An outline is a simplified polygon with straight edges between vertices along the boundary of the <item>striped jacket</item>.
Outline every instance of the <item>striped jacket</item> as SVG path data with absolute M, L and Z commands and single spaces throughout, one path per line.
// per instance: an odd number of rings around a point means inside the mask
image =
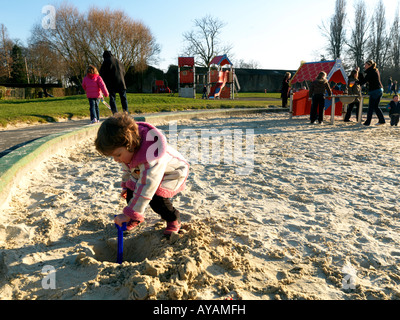
M 122 188 L 133 190 L 133 196 L 128 205 L 124 208 L 123 213 L 135 220 L 135 213 L 143 214 L 147 206 L 155 194 L 165 198 L 170 198 L 183 190 L 189 173 L 189 164 L 180 153 L 168 145 L 165 137 L 160 131 L 150 124 L 142 122 L 138 122 L 139 132 L 141 139 L 141 145 L 138 151 L 134 155 L 131 162 L 128 165 L 122 164 L 123 173 Z

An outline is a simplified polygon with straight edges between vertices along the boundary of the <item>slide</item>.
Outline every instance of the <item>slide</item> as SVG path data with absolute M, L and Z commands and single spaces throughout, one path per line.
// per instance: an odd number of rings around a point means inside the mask
M 209 98 L 213 99 L 220 97 L 220 95 L 228 80 L 229 72 L 230 71 L 220 71 L 219 73 L 219 77 L 218 81 L 215 86 L 212 87 L 210 91 Z

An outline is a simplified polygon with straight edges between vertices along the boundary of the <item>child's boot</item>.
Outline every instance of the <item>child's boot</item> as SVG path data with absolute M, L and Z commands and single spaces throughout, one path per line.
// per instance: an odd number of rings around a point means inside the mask
M 178 220 L 171 222 L 167 222 L 167 227 L 164 232 L 164 235 L 170 235 L 174 232 L 179 232 L 179 231 L 181 227 L 181 221 L 179 220 Z

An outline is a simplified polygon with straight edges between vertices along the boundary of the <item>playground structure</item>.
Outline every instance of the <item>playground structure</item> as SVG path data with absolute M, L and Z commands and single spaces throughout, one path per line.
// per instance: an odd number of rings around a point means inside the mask
M 311 110 L 311 101 L 309 98 L 309 84 L 316 79 L 319 73 L 323 70 L 327 75 L 327 79 L 332 89 L 332 97 L 327 97 L 325 100 L 325 115 L 331 115 L 331 122 L 334 123 L 334 116 L 340 116 L 346 111 L 343 105 L 346 105 L 354 100 L 356 96 L 343 95 L 347 84 L 348 78 L 342 64 L 340 58 L 332 61 L 324 61 L 318 62 L 302 63 L 290 82 L 290 85 L 292 89 L 290 99 L 290 119 L 294 116 L 309 115 Z M 360 113 L 362 112 L 362 108 L 360 108 Z M 361 121 L 361 115 L 358 120 Z
M 153 88 L 153 93 L 171 93 L 171 92 L 170 88 L 166 85 L 165 81 L 161 80 L 155 80 L 155 86 Z
M 189 98 L 196 98 L 196 80 L 195 82 L 196 73 L 194 57 L 178 57 L 178 91 L 180 97 Z
M 179 97 L 196 98 L 196 86 L 201 84 L 207 87 L 207 97 L 210 99 L 234 99 L 235 93 L 239 91 L 240 87 L 233 65 L 226 55 L 217 56 L 212 60 L 207 74 L 196 74 L 195 62 L 193 57 L 182 57 L 178 58 L 178 81 Z

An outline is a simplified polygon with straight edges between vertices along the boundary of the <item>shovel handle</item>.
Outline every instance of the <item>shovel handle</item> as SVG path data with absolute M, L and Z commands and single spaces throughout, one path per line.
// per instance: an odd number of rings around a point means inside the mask
M 117 263 L 122 264 L 123 258 L 123 233 L 126 229 L 126 223 L 123 223 L 122 227 L 116 224 L 115 225 L 118 231 L 118 240 L 117 257 Z

